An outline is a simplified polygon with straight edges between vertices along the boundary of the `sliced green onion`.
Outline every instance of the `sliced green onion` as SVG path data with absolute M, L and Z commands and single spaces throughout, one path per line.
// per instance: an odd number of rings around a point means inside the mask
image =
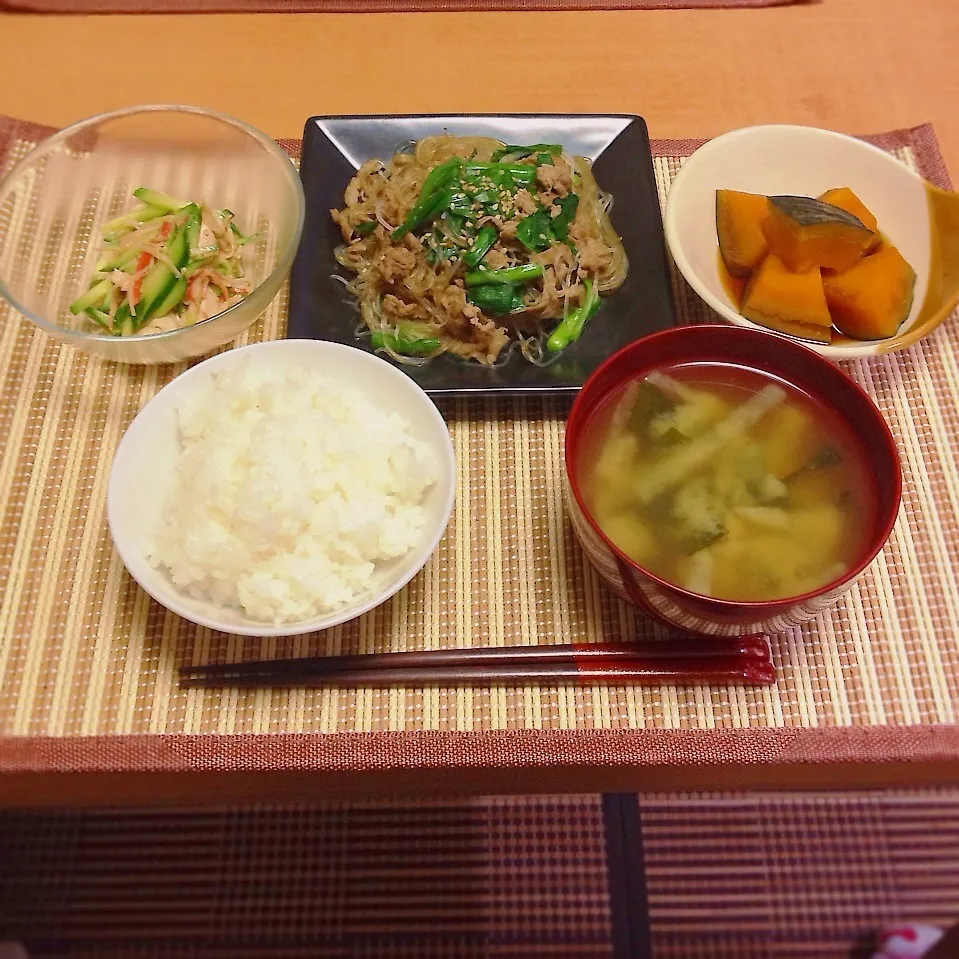
M 403 355 L 423 355 L 433 353 L 441 347 L 441 341 L 433 335 L 432 329 L 426 324 L 409 321 L 405 321 L 398 324 L 395 331 L 379 330 L 373 331 L 371 335 L 371 342 L 375 349 L 388 349 L 395 353 Z
M 482 163 L 470 162 L 465 168 L 465 174 L 470 177 L 475 178 L 487 175 L 500 185 L 507 185 L 498 182 L 497 177 L 507 176 L 515 183 L 527 186 L 535 181 L 536 169 L 530 164 Z
M 517 266 L 495 270 L 482 270 L 472 271 L 465 274 L 465 283 L 467 287 L 496 283 L 501 284 L 517 284 L 543 276 L 543 265 L 536 263 L 527 263 Z
M 439 191 L 424 201 L 419 201 L 413 207 L 402 225 L 391 233 L 392 240 L 396 241 L 422 224 L 428 222 L 449 207 L 452 195 L 448 189 Z
M 427 175 L 420 189 L 418 200 L 422 201 L 426 200 L 438 190 L 448 185 L 462 166 L 463 160 L 458 157 L 453 157 L 433 168 Z
M 563 149 L 561 145 L 555 144 L 538 143 L 530 145 L 507 145 L 493 154 L 492 161 L 502 160 L 506 156 L 514 156 L 518 158 L 534 154 L 547 155 L 547 160 L 542 162 L 550 162 L 554 156 L 560 155 Z
M 559 206 L 561 212 L 551 220 L 551 229 L 558 239 L 564 241 L 568 239 L 569 228 L 575 219 L 580 197 L 576 193 L 571 193 L 554 201 L 554 206 Z
M 471 288 L 467 294 L 470 302 L 489 315 L 500 316 L 522 308 L 523 304 L 522 296 L 514 286 L 507 284 L 490 284 Z
M 463 257 L 464 264 L 471 269 L 475 269 L 483 259 L 488 251 L 497 242 L 498 236 L 497 229 L 488 223 L 480 229 L 474 239 L 470 249 Z
M 556 238 L 552 231 L 550 214 L 545 210 L 540 210 L 535 213 L 526 217 L 519 222 L 516 229 L 516 237 L 529 251 L 534 252 L 544 251 L 550 247 Z
M 593 282 L 587 278 L 585 282 L 585 294 L 583 302 L 580 307 L 570 312 L 557 326 L 551 334 L 547 342 L 547 347 L 550 352 L 558 352 L 579 338 L 585 325 L 599 310 L 601 303 L 598 290 Z

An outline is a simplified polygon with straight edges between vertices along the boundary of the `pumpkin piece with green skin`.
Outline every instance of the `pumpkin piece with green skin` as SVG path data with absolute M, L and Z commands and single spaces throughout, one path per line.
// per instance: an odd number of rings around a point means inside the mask
M 830 342 L 832 321 L 825 298 L 822 278 L 818 266 L 799 273 L 789 270 L 775 254 L 769 254 L 751 277 L 745 288 L 741 309 L 742 315 L 754 323 L 791 335 L 820 342 Z
M 747 278 L 767 254 L 768 244 L 764 231 L 764 224 L 769 212 L 768 200 L 765 196 L 729 190 L 716 190 L 716 224 L 720 251 L 725 267 L 732 277 Z
M 809 197 L 787 196 L 771 196 L 769 200 L 769 214 L 763 227 L 771 251 L 793 272 L 804 272 L 816 267 L 842 272 L 850 267 L 874 246 L 877 234 L 867 228 L 856 216 L 828 203 Z
M 880 242 L 878 235 L 878 222 L 876 217 L 850 187 L 841 187 L 828 190 L 818 197 L 819 200 L 836 207 L 856 217 L 869 230 L 877 234 L 876 243 Z
M 884 242 L 876 252 L 862 259 L 843 273 L 828 275 L 823 278 L 825 296 L 836 328 L 849 337 L 866 340 L 882 339 L 894 336 L 911 311 L 916 279 L 916 273 L 893 245 Z

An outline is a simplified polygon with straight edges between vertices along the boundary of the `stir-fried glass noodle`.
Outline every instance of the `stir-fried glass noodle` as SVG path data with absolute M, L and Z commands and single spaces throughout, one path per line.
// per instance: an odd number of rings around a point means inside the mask
M 608 216 L 612 198 L 599 189 L 587 159 L 567 155 L 558 144 L 511 146 L 490 138 L 441 135 L 418 140 L 411 153 L 397 153 L 388 164 L 376 159 L 363 164 L 346 189 L 343 209 L 330 211 L 344 238 L 335 255 L 341 266 L 356 274 L 347 288 L 358 300 L 363 322 L 372 333 L 373 346 L 406 363 L 422 363 L 443 352 L 491 365 L 512 342 L 533 362 L 543 363 L 576 339 L 600 307 L 601 297 L 618 289 L 626 278 L 629 261 Z

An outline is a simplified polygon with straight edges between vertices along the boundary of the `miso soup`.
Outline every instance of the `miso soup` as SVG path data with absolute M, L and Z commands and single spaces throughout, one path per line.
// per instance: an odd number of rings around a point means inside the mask
M 588 423 L 578 469 L 580 487 L 591 515 L 609 539 L 627 556 L 658 577 L 699 594 L 736 601 L 769 601 L 799 595 L 822 587 L 850 570 L 873 526 L 877 495 L 860 446 L 851 429 L 833 412 L 794 386 L 746 368 L 718 363 L 693 363 L 660 368 L 634 381 L 605 401 Z

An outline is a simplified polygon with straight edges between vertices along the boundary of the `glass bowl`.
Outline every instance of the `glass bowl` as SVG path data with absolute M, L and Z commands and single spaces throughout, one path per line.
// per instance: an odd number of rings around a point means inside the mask
M 271 138 L 241 121 L 206 109 L 174 105 L 149 105 L 121 109 L 82 120 L 49 137 L 13 167 L 0 184 L 0 294 L 42 331 L 82 350 L 121 363 L 148 364 L 176 362 L 210 352 L 234 339 L 263 313 L 279 291 L 291 267 L 303 228 L 305 204 L 301 183 L 291 160 Z M 101 224 L 136 207 L 133 191 L 140 185 L 234 212 L 240 230 L 258 235 L 247 247 L 245 270 L 253 289 L 244 300 L 207 320 L 171 331 L 120 337 L 97 331 L 94 321 L 70 313 L 69 304 L 85 291 L 102 250 Z

